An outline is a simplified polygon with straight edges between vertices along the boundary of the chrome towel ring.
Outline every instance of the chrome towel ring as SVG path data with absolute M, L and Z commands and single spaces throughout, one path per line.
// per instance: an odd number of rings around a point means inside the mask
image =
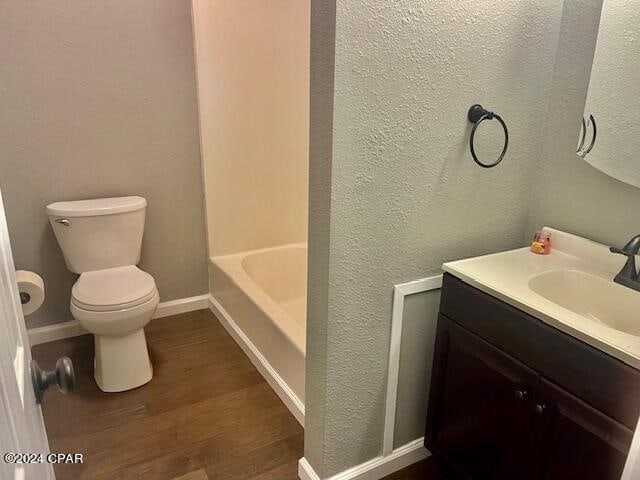
M 476 104 L 471 106 L 468 112 L 468 120 L 474 124 L 470 137 L 470 149 L 472 157 L 476 164 L 484 168 L 492 168 L 498 165 L 503 159 L 507 151 L 509 139 L 508 129 L 505 123 L 499 115 L 485 109 L 480 104 Z M 479 160 L 476 154 L 474 146 L 474 139 L 477 127 L 483 120 L 491 120 L 493 119 L 497 120 L 503 128 L 505 140 L 503 149 L 497 160 L 489 164 L 484 163 Z

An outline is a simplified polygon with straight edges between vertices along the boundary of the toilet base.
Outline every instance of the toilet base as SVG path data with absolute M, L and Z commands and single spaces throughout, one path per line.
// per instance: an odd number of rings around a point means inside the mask
M 153 369 L 150 360 L 143 328 L 128 335 L 117 337 L 110 337 L 94 335 L 95 341 L 94 378 L 100 389 L 105 392 L 120 392 L 133 389 L 149 382 L 153 376 Z

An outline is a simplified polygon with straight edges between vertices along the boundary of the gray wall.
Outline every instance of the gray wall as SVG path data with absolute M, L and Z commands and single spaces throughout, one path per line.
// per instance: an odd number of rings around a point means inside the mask
M 437 2 L 407 1 L 400 4 L 381 0 L 367 3 L 337 0 L 335 46 L 313 41 L 314 31 L 330 32 L 331 15 L 312 16 L 312 70 L 331 72 L 322 62 L 327 58 L 314 49 L 335 49 L 335 75 L 332 136 L 315 124 L 331 120 L 328 114 L 311 115 L 311 185 L 320 195 L 310 195 L 310 292 L 322 292 L 328 305 L 325 310 L 310 296 L 307 372 L 305 455 L 320 476 L 329 476 L 381 454 L 393 284 L 437 274 L 444 261 L 522 246 L 526 227 L 531 181 L 541 149 L 547 103 L 552 78 L 561 7 L 560 0 L 503 2 Z M 469 158 L 466 113 L 470 105 L 479 101 L 498 112 L 509 122 L 512 139 L 508 158 L 498 169 L 482 170 Z M 403 382 L 425 382 L 422 356 L 412 363 L 409 350 L 401 353 L 400 403 L 407 406 L 418 387 Z M 492 125 L 479 133 L 479 150 L 488 158 L 500 151 L 502 138 Z M 423 420 L 425 413 L 414 409 L 406 423 L 397 426 L 396 443 L 416 435 L 414 424 Z M 405 318 L 409 334 L 426 335 L 419 318 Z M 312 76 L 312 100 L 316 81 L 328 87 L 327 77 Z M 323 228 L 313 228 L 314 212 L 324 220 Z M 316 14 L 331 2 L 314 2 Z M 322 203 L 330 193 L 330 211 Z
M 141 266 L 155 277 L 162 301 L 207 293 L 206 249 L 192 36 L 190 2 L 169 0 L 105 0 L 98 2 L 67 0 L 60 2 L 3 2 L 0 24 L 0 63 L 2 70 L 0 88 L 0 182 L 6 207 L 16 267 L 39 272 L 46 281 L 47 297 L 44 307 L 26 321 L 30 327 L 71 320 L 68 303 L 75 276 L 68 272 L 45 215 L 45 205 L 53 201 L 136 194 L 146 197 L 149 202 Z
M 548 128 L 545 135 L 544 149 L 540 160 L 531 202 L 528 231 L 547 225 L 581 235 L 609 245 L 624 245 L 628 239 L 640 232 L 640 217 L 637 212 L 640 205 L 640 189 L 627 185 L 603 174 L 576 156 L 574 151 L 588 86 L 593 52 L 596 39 L 601 0 L 582 1 L 578 0 L 565 0 L 564 5 L 563 23 L 559 40 L 556 66 L 548 116 Z
M 325 444 L 333 439 L 325 439 L 325 423 L 328 419 L 329 373 L 327 359 L 329 336 L 327 319 L 328 315 L 330 268 L 331 190 L 333 131 L 334 72 L 335 60 L 335 2 L 311 0 L 310 91 L 309 197 L 308 238 L 309 258 L 308 265 L 307 330 L 305 399 L 305 456 L 312 465 L 317 466 L 321 475 L 324 468 Z

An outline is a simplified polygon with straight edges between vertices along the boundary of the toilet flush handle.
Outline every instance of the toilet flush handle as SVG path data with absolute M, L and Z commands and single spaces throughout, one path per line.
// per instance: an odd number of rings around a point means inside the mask
M 59 218 L 54 221 L 67 227 L 71 226 L 71 221 L 67 219 L 61 218 Z

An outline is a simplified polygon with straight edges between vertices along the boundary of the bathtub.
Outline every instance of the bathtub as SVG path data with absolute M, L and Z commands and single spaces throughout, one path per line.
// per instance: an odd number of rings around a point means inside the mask
M 211 257 L 210 282 L 214 305 L 220 312 L 222 322 L 246 351 L 249 343 L 249 356 L 253 357 L 257 349 L 258 363 L 268 363 L 265 376 L 282 398 L 282 389 L 288 398 L 283 398 L 288 407 L 292 409 L 291 401 L 298 412 L 294 412 L 299 421 L 304 412 L 305 356 L 306 338 L 307 243 L 301 243 L 243 252 L 238 254 Z

